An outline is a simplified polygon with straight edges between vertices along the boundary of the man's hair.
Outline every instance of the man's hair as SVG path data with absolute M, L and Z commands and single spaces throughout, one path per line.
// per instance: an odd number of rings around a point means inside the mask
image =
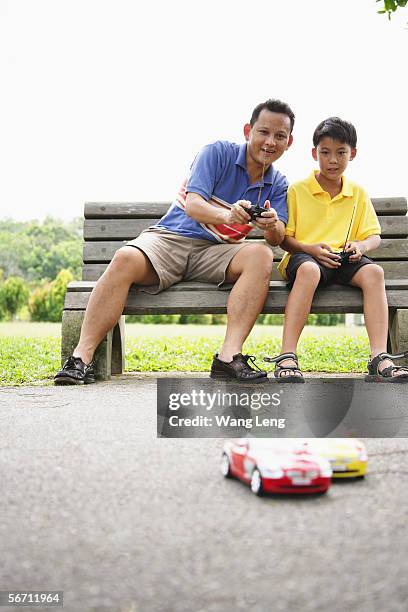
M 291 125 L 290 132 L 292 132 L 294 125 L 295 120 L 295 116 L 289 105 L 277 99 L 269 99 L 264 102 L 257 105 L 254 109 L 251 117 L 250 122 L 251 128 L 255 124 L 262 110 L 266 109 L 272 112 L 286 114 L 290 119 L 290 123 Z
M 357 142 L 357 135 L 354 125 L 337 117 L 331 117 L 326 119 L 319 124 L 315 130 L 313 136 L 313 143 L 314 147 L 317 147 L 319 143 L 323 138 L 328 137 L 341 143 L 350 145 L 349 146 L 355 149 Z

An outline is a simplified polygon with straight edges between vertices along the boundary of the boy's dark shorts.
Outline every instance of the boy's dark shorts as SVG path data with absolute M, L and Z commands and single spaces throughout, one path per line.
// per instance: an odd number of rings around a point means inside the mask
M 374 263 L 371 259 L 363 255 L 359 261 L 355 263 L 348 263 L 343 265 L 339 268 L 333 269 L 325 267 L 310 255 L 303 253 L 297 253 L 291 255 L 289 262 L 286 269 L 286 273 L 288 284 L 291 288 L 293 286 L 296 276 L 297 271 L 301 264 L 307 261 L 312 261 L 319 267 L 321 275 L 320 279 L 319 286 L 325 286 L 331 284 L 336 284 L 349 285 L 353 277 L 360 268 L 368 264 Z

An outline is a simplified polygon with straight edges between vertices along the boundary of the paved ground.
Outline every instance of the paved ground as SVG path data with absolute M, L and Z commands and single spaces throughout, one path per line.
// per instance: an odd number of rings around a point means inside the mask
M 1 489 L 0 514 L 0 589 L 63 589 L 66 612 L 225 612 L 241 610 L 260 611 L 406 611 L 408 591 L 408 440 L 404 438 L 367 440 L 370 457 L 370 472 L 365 481 L 337 483 L 325 497 L 257 499 L 241 482 L 223 480 L 219 473 L 220 439 L 156 439 L 156 381 L 150 377 L 125 376 L 118 380 L 93 386 L 56 388 L 43 386 L 0 389 L 0 467 Z

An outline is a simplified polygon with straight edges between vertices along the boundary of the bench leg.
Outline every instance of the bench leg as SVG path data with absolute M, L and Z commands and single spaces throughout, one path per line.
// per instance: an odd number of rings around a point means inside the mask
M 118 374 L 122 374 L 125 369 L 125 317 L 121 316 L 118 322 L 113 329 L 112 338 L 112 361 L 111 372 L 113 375 Z
M 389 337 L 389 341 L 391 346 L 391 351 L 394 353 L 399 353 L 408 350 L 408 309 L 397 309 L 393 312 L 390 312 Z M 397 363 L 400 364 L 408 365 L 408 360 L 402 360 Z
M 71 355 L 79 340 L 81 327 L 84 315 L 84 311 L 68 311 L 64 310 L 62 318 L 62 327 L 61 334 L 62 338 L 61 357 L 62 363 Z M 112 351 L 112 343 L 113 331 L 111 330 L 100 344 L 95 352 L 96 372 L 96 378 L 100 380 L 109 380 L 111 377 Z

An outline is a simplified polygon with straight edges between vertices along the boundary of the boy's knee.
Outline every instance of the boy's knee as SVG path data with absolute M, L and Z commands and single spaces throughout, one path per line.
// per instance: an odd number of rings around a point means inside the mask
M 382 267 L 376 264 L 371 264 L 371 265 L 366 267 L 371 268 L 371 273 L 375 276 L 373 277 L 377 278 L 382 281 L 384 280 L 384 271 Z
M 321 276 L 320 269 L 317 264 L 311 261 L 307 261 L 302 263 L 297 270 L 296 275 L 296 279 L 302 282 L 306 282 L 312 284 L 318 285 Z
M 365 265 L 361 270 L 361 278 L 362 284 L 366 284 L 369 286 L 376 284 L 384 284 L 384 270 L 379 265 L 375 264 L 371 264 L 369 265 Z

